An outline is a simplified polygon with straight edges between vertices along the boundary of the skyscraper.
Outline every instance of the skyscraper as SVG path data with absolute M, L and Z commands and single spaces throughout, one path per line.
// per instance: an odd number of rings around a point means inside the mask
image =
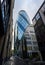
M 37 41 L 35 32 L 33 24 L 30 24 L 27 28 L 24 34 L 24 35 L 26 39 L 27 51 L 27 52 L 29 55 L 30 56 L 34 56 L 38 55 L 41 61 L 41 56 L 38 46 L 38 42 Z
M 18 15 L 17 22 L 18 31 L 17 29 L 18 37 L 18 39 L 21 39 L 23 34 L 25 30 L 29 24 L 30 19 L 29 18 L 27 14 L 24 10 L 21 10 Z
M 26 11 L 23 10 L 19 11 L 18 16 L 16 21 L 16 24 L 15 24 L 16 27 L 15 27 L 15 30 L 17 31 L 17 35 L 16 35 L 16 32 L 15 32 L 15 36 L 17 36 L 17 39 L 16 39 L 16 37 L 15 38 L 16 40 L 18 40 L 15 44 L 15 45 L 19 45 L 20 46 L 19 43 L 18 43 L 19 39 L 21 41 L 22 38 L 25 31 L 28 25 L 29 25 L 29 21 L 31 20 L 29 18 L 27 14 Z M 16 29 L 17 29 L 17 30 Z
M 3 63 L 1 62 L 5 62 L 4 61 L 8 59 L 6 58 L 9 58 L 11 54 L 10 55 L 11 51 L 12 39 L 12 33 L 13 29 L 12 31 L 13 26 L 13 22 L 12 15 L 13 10 L 14 0 L 9 0 L 11 1 L 7 0 L 0 0 L 0 65 Z
M 45 0 L 44 1 L 41 6 L 32 20 L 33 22 L 36 35 L 39 47 L 39 49 L 41 53 L 43 59 L 45 62 Z

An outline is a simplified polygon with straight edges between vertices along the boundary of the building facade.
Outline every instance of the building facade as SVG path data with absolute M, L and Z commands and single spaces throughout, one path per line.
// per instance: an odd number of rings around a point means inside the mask
M 0 13 L 1 11 L 0 18 L 1 16 L 0 23 L 0 32 L 1 30 L 0 35 L 0 64 L 2 64 L 2 62 L 3 62 L 9 58 L 11 54 L 10 55 L 11 51 L 12 39 L 13 26 L 13 20 L 12 16 L 14 3 L 14 0 L 9 0 L 11 1 L 7 0 L 0 0 Z
M 41 6 L 32 20 L 33 22 L 36 35 L 39 47 L 39 49 L 41 53 L 43 60 L 45 60 L 45 1 L 44 1 Z
M 19 45 L 19 48 L 21 45 L 20 44 L 22 44 L 22 42 L 21 43 L 19 41 L 21 41 L 22 40 L 23 34 L 25 32 L 25 30 L 27 27 L 29 23 L 29 21 L 30 20 L 25 10 L 21 10 L 21 11 L 19 11 L 19 13 L 18 13 L 18 17 L 17 17 L 16 24 L 15 24 L 15 32 L 14 32 L 14 44 L 15 44 L 14 46 L 17 47 Z M 20 43 L 20 44 L 19 44 Z
M 41 60 L 41 55 L 38 47 L 38 43 L 36 37 L 33 24 L 30 24 L 26 30 L 24 34 L 24 35 L 26 39 L 27 51 L 27 53 L 30 55 L 28 56 L 34 55 L 32 56 L 36 55 L 39 55 Z

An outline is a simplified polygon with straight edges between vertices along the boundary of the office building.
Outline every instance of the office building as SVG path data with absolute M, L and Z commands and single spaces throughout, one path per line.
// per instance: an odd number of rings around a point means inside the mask
M 0 13 L 1 11 L 0 16 L 0 63 L 1 65 L 3 61 L 4 63 L 5 59 L 6 61 L 8 57 L 9 58 L 11 54 L 11 48 L 12 42 L 12 38 L 13 26 L 13 20 L 12 15 L 14 3 L 14 0 L 0 0 Z
M 32 20 L 33 22 L 36 35 L 38 43 L 39 49 L 41 53 L 43 59 L 45 62 L 45 0 L 44 1 L 40 7 L 36 14 Z
M 36 55 L 39 55 L 41 60 L 41 55 L 38 47 L 38 43 L 36 37 L 33 24 L 30 24 L 27 28 L 24 34 L 26 41 L 27 49 L 27 53 L 30 55 L 28 56 L 34 55 L 32 56 Z
M 20 44 L 19 40 L 20 42 L 23 36 L 23 32 L 24 34 L 25 30 L 29 24 L 30 19 L 29 18 L 26 12 L 27 11 L 22 10 L 20 11 L 19 11 L 18 15 L 15 26 L 15 30 L 14 34 L 15 32 L 14 37 L 14 43 L 15 45 L 13 46 L 17 47 L 19 45 L 20 47 L 19 42 Z

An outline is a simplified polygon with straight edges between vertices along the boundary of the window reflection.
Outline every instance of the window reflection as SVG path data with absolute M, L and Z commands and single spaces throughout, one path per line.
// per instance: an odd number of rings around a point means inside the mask
M 25 28 L 26 28 L 28 24 L 27 24 L 26 20 L 19 15 L 18 22 Z
M 36 17 L 37 22 L 40 17 L 39 12 L 36 16 Z
M 2 4 L 2 15 L 4 21 L 4 6 Z
M 32 44 L 31 41 L 27 41 L 27 44 Z
M 8 0 L 1 0 L 1 7 L 2 19 L 3 23 L 2 21 L 4 29 L 4 32 L 6 32 L 9 20 L 10 10 L 9 11 L 10 7 L 10 2 L 9 4 Z
M 1 4 L 3 1 L 4 0 L 1 0 Z

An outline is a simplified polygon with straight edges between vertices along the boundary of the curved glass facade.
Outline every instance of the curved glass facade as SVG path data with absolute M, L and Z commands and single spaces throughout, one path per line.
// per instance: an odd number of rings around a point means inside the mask
M 21 10 L 18 15 L 17 21 L 18 27 L 17 31 L 18 33 L 18 39 L 20 40 L 22 38 L 23 34 L 25 31 L 25 30 L 29 24 L 29 20 L 30 21 L 28 16 L 26 12 L 23 10 Z
M 30 20 L 28 15 L 27 14 L 24 10 L 22 10 L 18 13 L 27 21 L 28 24 Z

